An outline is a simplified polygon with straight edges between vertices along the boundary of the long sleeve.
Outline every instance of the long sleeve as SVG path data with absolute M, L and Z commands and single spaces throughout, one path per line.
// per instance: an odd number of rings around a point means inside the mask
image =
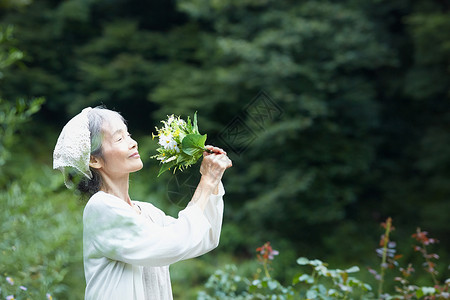
M 150 266 L 164 266 L 183 259 L 202 244 L 205 236 L 212 228 L 206 216 L 197 205 L 191 205 L 179 213 L 178 219 L 174 219 L 169 226 L 161 226 L 151 222 L 136 213 L 128 204 L 113 196 L 100 192 L 93 196 L 86 207 L 84 213 L 84 224 L 85 248 L 92 259 L 103 257 L 133 265 Z
M 202 241 L 197 246 L 190 249 L 182 259 L 188 259 L 196 257 L 206 253 L 217 247 L 219 243 L 223 217 L 224 205 L 223 198 L 225 191 L 222 183 L 220 181 L 218 195 L 212 194 L 206 207 L 203 213 L 210 225 L 211 225 L 206 234 L 204 234 Z M 163 226 L 170 226 L 177 221 L 177 219 L 167 215 L 159 209 L 148 203 L 144 203 L 140 202 L 145 208 L 153 212 L 153 216 L 157 215 L 159 220 L 155 220 Z M 192 202 L 188 204 L 187 208 L 196 205 Z
M 208 231 L 207 236 L 204 238 L 199 246 L 192 249 L 187 254 L 183 259 L 187 259 L 199 256 L 204 254 L 216 248 L 219 243 L 221 230 L 222 226 L 224 205 L 223 198 L 225 191 L 221 182 L 219 186 L 219 191 L 217 195 L 211 195 L 208 203 L 203 213 L 206 218 L 211 226 Z

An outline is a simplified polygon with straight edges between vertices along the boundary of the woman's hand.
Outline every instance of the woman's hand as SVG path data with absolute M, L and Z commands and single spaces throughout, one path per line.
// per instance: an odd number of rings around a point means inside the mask
M 232 161 L 228 157 L 226 152 L 222 149 L 217 147 L 211 146 L 206 146 L 207 149 L 214 153 L 209 153 L 205 151 L 203 154 L 203 160 L 200 168 L 200 172 L 209 182 L 215 186 L 219 183 L 225 170 L 232 166 Z
M 200 182 L 196 189 L 191 201 L 198 204 L 201 209 L 204 210 L 210 198 L 210 194 L 218 194 L 218 190 L 219 184 L 223 174 L 226 169 L 232 166 L 232 162 L 228 157 L 225 151 L 219 148 L 211 146 L 207 146 L 205 147 L 213 153 L 205 151 L 203 154 L 203 160 L 200 168 L 200 172 L 202 175 Z

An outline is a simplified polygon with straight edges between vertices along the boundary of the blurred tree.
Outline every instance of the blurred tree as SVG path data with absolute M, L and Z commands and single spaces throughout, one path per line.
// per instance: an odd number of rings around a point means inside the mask
M 67 204 L 70 194 L 58 192 L 62 182 L 62 178 L 52 173 L 50 167 L 40 165 L 36 160 L 36 149 L 40 147 L 27 139 L 24 126 L 39 109 L 44 102 L 43 98 L 35 98 L 31 100 L 18 99 L 14 101 L 4 100 L 2 92 L 4 85 L 0 76 L 0 127 L 0 201 L 2 208 L 0 215 L 0 252 L 2 256 L 0 263 L 0 294 L 1 298 L 32 299 L 41 299 L 55 297 L 66 299 L 81 299 L 84 286 L 81 264 L 81 227 L 81 214 L 75 201 Z M 23 54 L 17 49 L 8 47 L 7 43 L 13 40 L 13 26 L 8 26 L 4 28 L 0 27 L 0 75 L 19 61 Z M 44 133 L 40 131 L 39 142 L 43 140 Z M 68 285 L 74 290 L 68 292 Z M 32 154 L 26 153 L 32 149 Z
M 226 148 L 233 148 L 233 143 L 248 139 L 248 148 L 233 157 L 237 162 L 227 177 L 228 191 L 232 194 L 227 202 L 233 206 L 228 217 L 238 223 L 246 234 L 243 242 L 255 244 L 262 239 L 284 237 L 300 248 L 305 248 L 313 242 L 316 246 L 320 236 L 332 234 L 329 225 L 343 220 L 347 217 L 345 209 L 350 203 L 360 200 L 358 196 L 366 175 L 373 163 L 376 143 L 371 134 L 379 120 L 374 77 L 378 69 L 392 65 L 395 61 L 384 44 L 377 40 L 374 25 L 361 11 L 328 1 L 293 3 L 270 1 L 224 1 L 220 2 L 196 1 L 179 1 L 179 8 L 191 16 L 193 24 L 188 25 L 202 29 L 193 40 L 197 43 L 189 60 L 182 58 L 174 62 L 148 99 L 161 104 L 158 118 L 168 113 L 200 111 L 200 117 L 212 116 L 208 132 L 216 135 L 215 142 Z M 271 115 L 267 108 L 277 110 L 277 114 Z M 243 136 L 228 135 L 236 130 Z M 260 112 L 262 119 L 251 119 Z M 258 94 L 262 89 L 268 93 Z
M 135 128 L 147 126 L 151 128 L 149 118 L 154 106 L 145 98 L 153 86 L 152 82 L 158 77 L 158 58 L 165 58 L 167 43 L 163 38 L 166 31 L 183 21 L 183 15 L 176 11 L 172 1 L 154 1 L 144 3 L 140 1 L 100 1 L 88 0 L 52 1 L 43 0 L 31 4 L 28 8 L 19 12 L 10 7 L 4 14 L 3 22 L 16 24 L 17 34 L 21 37 L 14 45 L 24 50 L 25 54 L 24 64 L 5 74 L 5 85 L 4 92 L 6 96 L 16 96 L 45 95 L 48 100 L 43 110 L 43 116 L 62 122 L 86 106 L 105 104 L 137 119 L 131 125 Z M 162 31 L 153 33 L 153 30 Z
M 9 180 L 5 173 L 4 165 L 11 155 L 11 148 L 17 138 L 16 133 L 25 122 L 29 120 L 30 116 L 37 112 L 40 108 L 45 99 L 39 98 L 27 101 L 22 98 L 17 99 L 15 102 L 8 101 L 2 97 L 2 91 L 0 87 L 0 187 L 3 187 Z M 13 26 L 10 25 L 4 28 L 0 27 L 0 83 L 5 69 L 20 60 L 23 56 L 22 52 L 17 49 L 5 47 L 5 43 L 13 39 Z
M 379 148 L 380 166 L 377 171 L 377 182 L 380 182 L 381 194 L 384 199 L 384 210 L 386 214 L 398 214 L 397 221 L 405 224 L 408 231 L 414 230 L 415 223 L 423 224 L 442 239 L 449 234 L 449 220 L 441 211 L 448 211 L 450 191 L 446 182 L 450 172 L 449 166 L 450 160 L 449 150 L 450 142 L 446 133 L 449 129 L 450 113 L 450 42 L 450 1 L 396 1 L 389 5 L 390 10 L 383 12 L 384 16 L 378 16 L 378 23 L 387 27 L 390 41 L 399 60 L 399 66 L 381 73 L 386 79 L 381 80 L 380 99 L 384 107 L 381 132 L 384 141 Z M 390 16 L 386 23 L 386 15 Z

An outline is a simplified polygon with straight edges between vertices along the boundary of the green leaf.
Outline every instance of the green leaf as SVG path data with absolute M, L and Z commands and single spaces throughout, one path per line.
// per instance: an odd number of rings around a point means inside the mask
M 348 278 L 348 273 L 344 272 L 345 273 L 341 273 L 341 278 L 342 276 L 343 283 L 346 283 Z
M 271 280 L 272 281 L 268 281 L 268 288 L 271 290 L 275 290 L 277 288 L 277 284 L 276 282 Z
M 199 134 L 198 126 L 197 121 L 197 112 L 194 113 L 193 128 L 193 132 L 197 134 Z
M 188 161 L 191 157 L 188 155 L 184 153 L 180 153 L 178 157 L 176 163 L 177 161 L 177 165 L 178 164 Z
M 179 141 L 182 141 L 186 135 L 186 133 L 182 131 L 181 131 L 179 135 Z
M 328 290 L 327 289 L 324 285 L 320 284 L 319 286 L 318 284 L 318 288 L 319 292 L 323 295 L 326 295 Z
M 207 138 L 206 134 L 202 135 L 198 134 L 188 134 L 183 138 L 181 146 L 183 152 L 189 155 L 193 156 L 201 154 L 205 149 L 205 143 Z
M 298 278 L 299 282 L 306 282 L 310 284 L 314 283 L 314 278 L 311 276 L 307 274 L 304 274 L 302 275 Z
M 348 273 L 353 273 L 361 271 L 359 270 L 361 269 L 357 266 L 353 266 L 349 268 L 344 271 Z
M 328 294 L 331 296 L 337 296 L 339 295 L 338 291 L 332 288 L 328 290 Z
M 309 263 L 309 259 L 308 259 L 304 257 L 301 257 L 297 259 L 297 263 L 300 265 L 308 265 Z
M 422 290 L 423 289 L 418 289 L 416 292 L 416 296 L 418 299 L 424 296 L 424 294 Z
M 323 262 L 317 259 L 313 259 L 315 260 L 311 260 L 309 263 L 310 265 L 315 266 L 322 266 L 323 264 Z
M 422 296 L 427 295 L 434 295 L 436 293 L 436 289 L 433 287 L 422 287 L 417 291 L 422 291 Z
M 162 174 L 167 171 L 171 168 L 175 166 L 177 162 L 175 161 L 177 160 L 174 160 L 168 163 L 163 164 L 161 167 L 157 176 L 158 177 Z
M 313 290 L 308 290 L 306 294 L 307 298 L 309 299 L 313 299 L 317 298 L 317 292 Z

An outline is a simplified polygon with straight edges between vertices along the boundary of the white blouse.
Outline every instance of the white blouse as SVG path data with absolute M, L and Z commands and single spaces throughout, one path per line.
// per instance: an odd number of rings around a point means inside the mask
M 195 257 L 210 251 L 218 246 L 223 216 L 223 196 L 225 192 L 221 183 L 218 195 L 212 195 L 203 213 L 196 203 L 189 203 L 187 207 L 180 212 L 177 219 L 166 215 L 150 203 L 132 201 L 142 210 L 140 215 L 129 205 L 124 201 L 112 195 L 103 192 L 99 192 L 92 196 L 85 207 L 83 217 L 83 252 L 86 283 L 85 300 L 134 300 L 160 300 L 173 299 L 172 294 L 169 271 L 169 265 L 178 261 Z

